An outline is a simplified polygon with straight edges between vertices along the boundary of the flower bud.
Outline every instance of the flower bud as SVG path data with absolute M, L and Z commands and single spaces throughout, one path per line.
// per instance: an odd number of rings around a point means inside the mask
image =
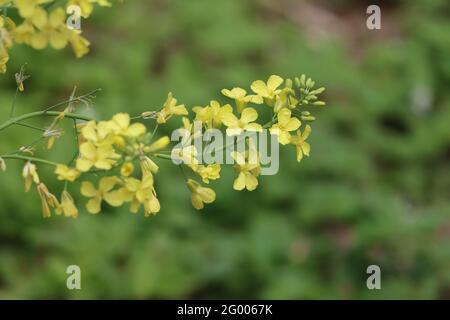
M 140 160 L 143 173 L 147 174 L 148 173 L 154 173 L 156 174 L 158 172 L 159 168 L 157 164 L 147 156 L 141 156 Z

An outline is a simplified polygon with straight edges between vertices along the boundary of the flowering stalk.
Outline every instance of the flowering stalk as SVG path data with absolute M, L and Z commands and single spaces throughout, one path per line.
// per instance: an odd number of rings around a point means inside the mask
M 98 89 L 83 96 L 75 97 L 76 87 L 69 99 L 39 111 L 15 116 L 16 99 L 25 89 L 24 83 L 28 77 L 22 68 L 15 76 L 17 87 L 8 119 L 0 125 L 0 132 L 14 125 L 20 126 L 40 132 L 40 137 L 29 145 L 18 148 L 16 152 L 0 156 L 0 171 L 7 171 L 6 160 L 21 160 L 26 162 L 22 173 L 27 193 L 34 185 L 40 198 L 44 217 L 50 217 L 52 208 L 59 215 L 75 218 L 79 212 L 74 199 L 68 189 L 72 184 L 92 173 L 103 175 L 95 184 L 88 180 L 81 181 L 80 193 L 89 199 L 85 206 L 88 212 L 98 214 L 105 204 L 116 208 L 128 203 L 131 212 L 136 213 L 142 206 L 146 216 L 157 214 L 161 209 L 156 190 L 156 176 L 160 172 L 156 159 L 172 160 L 179 167 L 191 196 L 192 205 L 199 210 L 216 200 L 214 189 L 202 185 L 220 179 L 221 163 L 202 163 L 197 157 L 202 154 L 195 144 L 203 130 L 220 129 L 228 136 L 245 135 L 217 147 L 214 151 L 222 153 L 232 147 L 231 155 L 237 175 L 232 186 L 236 190 L 256 190 L 261 172 L 261 156 L 250 139 L 245 136 L 246 132 L 254 133 L 269 129 L 270 133 L 276 136 L 277 144 L 295 147 L 298 162 L 310 154 L 310 146 L 307 140 L 311 132 L 311 126 L 302 122 L 311 122 L 316 118 L 306 109 L 311 106 L 322 106 L 326 104 L 317 98 L 326 89 L 322 88 L 315 89 L 315 82 L 304 75 L 293 80 L 271 75 L 267 81 L 257 80 L 251 84 L 252 94 L 241 88 L 224 89 L 220 92 L 233 103 L 223 105 L 214 100 L 205 106 L 192 107 L 195 117 L 189 117 L 189 110 L 169 93 L 166 101 L 159 110 L 143 112 L 140 116 L 132 117 L 126 113 L 115 114 L 109 121 L 98 121 L 93 118 L 75 112 L 79 105 L 88 105 Z M 50 46 L 56 49 L 62 49 L 70 44 L 77 57 L 83 57 L 89 50 L 89 41 L 82 36 L 80 25 L 80 16 L 88 18 L 96 6 L 111 6 L 110 1 L 104 0 L 0 0 L 0 6 L 3 10 L 0 16 L 0 73 L 5 73 L 11 47 L 16 44 L 24 44 L 39 50 Z M 75 130 L 76 152 L 68 163 L 58 163 L 34 156 L 36 146 L 44 140 L 49 151 L 63 133 L 59 123 L 67 118 L 71 120 Z M 181 115 L 185 141 L 170 149 L 170 137 L 157 137 L 157 129 Z M 53 166 L 56 178 L 65 183 L 59 201 L 39 178 L 37 164 Z M 51 123 L 45 128 L 37 127 L 25 121 L 38 118 L 53 117 Z M 259 109 L 270 107 L 271 118 L 261 124 Z M 234 151 L 235 145 L 244 145 L 244 150 Z M 149 121 L 154 121 L 152 130 L 147 129 Z M 66 12 L 72 12 L 73 16 L 66 17 Z M 7 15 L 13 9 L 14 15 Z M 200 130 L 195 126 L 200 122 Z M 64 107 L 60 112 L 55 110 Z
M 16 117 L 9 120 L 0 125 L 0 131 L 4 130 L 13 125 L 24 125 L 24 124 L 20 122 L 29 119 L 43 116 L 47 116 L 58 117 L 62 115 L 62 112 L 56 111 L 38 111 L 36 112 L 28 113 L 21 116 Z M 71 118 L 71 119 L 88 121 L 90 120 L 94 120 L 92 117 L 85 115 L 70 113 L 64 113 L 64 117 Z
M 78 217 L 78 209 L 68 187 L 80 179 L 84 179 L 81 184 L 80 194 L 89 199 L 86 205 L 87 211 L 93 214 L 100 213 L 104 205 L 119 207 L 128 203 L 131 212 L 136 213 L 142 206 L 146 216 L 154 215 L 161 209 L 156 190 L 156 176 L 160 174 L 157 159 L 170 160 L 178 165 L 191 196 L 192 205 L 199 210 L 216 199 L 214 190 L 203 185 L 220 179 L 221 163 L 203 163 L 197 159 L 200 152 L 193 141 L 202 136 L 202 129 L 216 129 L 230 137 L 247 132 L 260 132 L 268 128 L 276 138 L 276 144 L 294 146 L 297 152 L 297 161 L 310 154 L 310 144 L 306 141 L 311 132 L 311 126 L 302 122 L 312 122 L 316 118 L 305 108 L 325 105 L 317 98 L 325 89 L 314 89 L 315 82 L 303 75 L 292 80 L 273 75 L 266 82 L 259 80 L 251 83 L 252 95 L 242 88 L 224 89 L 221 93 L 234 102 L 234 107 L 230 104 L 222 105 L 214 100 L 204 107 L 197 106 L 192 108 L 195 116 L 189 117 L 189 109 L 170 94 L 160 110 L 143 112 L 140 116 L 132 117 L 126 113 L 116 114 L 108 121 L 100 121 L 75 112 L 80 105 L 88 103 L 96 91 L 75 98 L 75 89 L 70 99 L 42 110 L 14 117 L 0 125 L 0 132 L 13 125 L 21 125 L 41 132 L 43 136 L 27 147 L 22 147 L 14 153 L 0 156 L 0 169 L 6 170 L 6 160 L 25 160 L 23 174 L 27 191 L 35 184 L 42 203 L 44 217 L 50 217 L 52 207 L 56 213 L 71 217 Z M 237 175 L 233 185 L 234 190 L 256 190 L 261 172 L 260 155 L 252 141 L 244 135 L 215 149 L 220 152 L 232 148 L 231 155 Z M 65 119 L 71 119 L 74 124 L 76 139 L 76 153 L 68 164 L 58 163 L 26 154 L 34 152 L 34 146 L 43 140 L 47 140 L 47 149 L 51 149 L 62 133 L 58 124 Z M 64 182 L 64 188 L 59 202 L 41 181 L 35 164 L 52 165 L 57 179 Z M 172 148 L 168 147 L 171 141 L 168 136 L 157 137 L 158 128 L 181 116 L 184 142 Z M 49 127 L 43 129 L 24 122 L 29 119 L 48 116 L 54 118 Z M 261 108 L 270 108 L 272 117 L 262 125 L 258 122 Z M 96 184 L 84 178 L 90 173 L 103 173 Z M 245 150 L 234 150 L 241 141 Z M 146 127 L 152 121 L 152 131 Z M 62 111 L 53 110 L 64 106 Z

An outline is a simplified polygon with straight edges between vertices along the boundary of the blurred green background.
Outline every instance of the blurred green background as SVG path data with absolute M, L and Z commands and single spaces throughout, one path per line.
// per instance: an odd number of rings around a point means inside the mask
M 318 120 L 313 125 L 311 157 L 297 164 L 293 148 L 283 148 L 280 174 L 261 177 L 259 188 L 253 193 L 232 190 L 233 170 L 225 170 L 223 179 L 212 184 L 218 195 L 216 202 L 201 212 L 194 211 L 178 170 L 163 160 L 156 180 L 163 211 L 153 218 L 129 214 L 127 208 L 106 210 L 95 217 L 83 210 L 77 220 L 61 218 L 42 219 L 37 194 L 24 194 L 20 163 L 8 161 L 8 171 L 0 174 L 0 298 L 210 298 L 337 299 L 450 298 L 450 37 L 450 5 L 447 0 L 378 1 L 382 11 L 382 30 L 370 31 L 365 27 L 368 1 L 220 0 L 128 0 L 109 9 L 98 9 L 82 26 L 92 45 L 91 54 L 77 61 L 71 51 L 34 51 L 23 46 L 13 47 L 8 73 L 0 77 L 0 119 L 7 118 L 15 87 L 14 75 L 24 63 L 31 76 L 17 102 L 18 113 L 35 110 L 66 99 L 76 84 L 80 94 L 102 87 L 95 101 L 95 111 L 99 117 L 108 117 L 120 110 L 134 114 L 160 107 L 169 90 L 187 106 L 203 105 L 212 99 L 222 99 L 219 89 L 239 86 L 248 88 L 253 79 L 266 79 L 271 73 L 291 78 L 305 72 L 327 89 L 325 97 L 329 107 L 317 109 Z M 12 128 L 0 141 L 0 153 L 10 152 L 34 140 L 35 132 L 22 128 Z M 66 268 L 74 263 L 82 269 L 82 290 L 69 291 L 66 287 Z M 366 269 L 372 263 L 382 267 L 381 290 L 367 290 Z M 69 160 L 74 153 L 70 136 L 59 141 L 48 157 Z M 53 191 L 61 190 L 62 184 L 53 180 L 51 173 L 42 167 L 52 178 L 43 179 Z

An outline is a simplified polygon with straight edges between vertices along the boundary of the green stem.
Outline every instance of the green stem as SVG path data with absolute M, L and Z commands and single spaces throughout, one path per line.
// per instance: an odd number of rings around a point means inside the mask
M 17 122 L 13 124 L 21 126 L 36 130 L 43 132 L 47 131 L 46 130 L 42 128 L 24 123 Z
M 57 166 L 57 163 L 50 161 L 44 159 L 26 156 L 18 155 L 1 155 L 0 158 L 7 159 L 12 159 L 28 161 L 54 166 Z
M 168 155 L 159 153 L 155 153 L 154 155 L 153 153 L 153 156 L 163 159 L 169 160 L 173 160 L 172 159 L 171 155 Z
M 19 90 L 19 87 L 17 87 L 15 91 L 14 97 L 12 103 L 10 111 L 9 118 L 12 118 L 14 115 L 15 107 L 18 94 Z
M 56 111 L 47 111 L 43 110 L 45 111 L 41 111 L 25 114 L 21 116 L 16 117 L 9 120 L 0 125 L 0 131 L 1 131 L 17 123 L 27 119 L 42 116 L 59 116 L 63 113 L 62 112 Z M 68 118 L 88 121 L 93 120 L 95 119 L 89 116 L 71 113 L 65 113 L 64 116 Z
M 45 111 L 49 111 L 62 105 L 75 102 L 78 101 L 78 102 L 83 101 L 83 99 L 91 97 L 94 94 L 102 90 L 99 88 L 90 92 L 78 97 L 73 97 L 73 95 L 68 99 L 64 101 L 62 101 L 58 103 L 48 107 L 43 110 Z
M 74 131 L 76 142 L 77 148 L 76 152 L 69 163 L 69 166 L 73 164 L 73 163 L 77 158 L 79 156 L 80 150 L 79 152 L 80 147 L 80 143 L 78 135 L 78 133 L 76 125 L 76 121 L 75 119 L 71 119 L 73 120 Z
M 148 143 L 150 146 L 150 143 L 153 139 L 158 129 L 159 125 L 160 124 L 156 124 L 153 131 L 149 141 Z

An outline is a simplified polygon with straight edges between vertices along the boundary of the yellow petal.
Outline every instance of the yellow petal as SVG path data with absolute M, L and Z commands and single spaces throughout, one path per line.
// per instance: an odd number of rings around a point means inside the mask
M 126 113 L 117 113 L 119 114 L 114 115 L 112 119 L 121 129 L 124 129 L 128 127 L 130 122 L 130 116 Z
M 237 126 L 238 120 L 236 116 L 234 114 L 230 113 L 227 113 L 223 115 L 222 119 L 222 123 L 229 127 Z
M 286 145 L 290 143 L 291 139 L 291 136 L 289 132 L 287 131 L 280 131 L 278 136 L 278 140 L 282 145 Z
M 49 40 L 51 45 L 54 49 L 58 50 L 62 49 L 66 47 L 68 43 L 68 39 L 67 38 L 63 33 L 57 32 L 52 32 Z
M 297 161 L 300 162 L 302 160 L 303 156 L 302 148 L 299 146 L 296 147 Z
M 310 154 L 310 144 L 306 142 L 304 142 L 301 144 L 301 148 L 303 152 L 306 156 L 309 156 Z
M 252 191 L 256 189 L 258 185 L 258 181 L 256 177 L 251 174 L 252 173 L 247 172 L 246 174 L 245 172 L 245 182 L 247 190 Z
M 76 166 L 78 170 L 82 172 L 86 172 L 90 170 L 94 164 L 92 160 L 87 159 L 83 158 L 79 158 L 81 159 L 77 159 Z
M 88 212 L 92 214 L 96 214 L 100 212 L 101 208 L 101 199 L 100 197 L 97 197 L 90 199 L 86 205 L 86 210 L 87 208 Z
M 85 182 L 82 182 L 81 188 L 80 190 L 82 195 L 86 197 L 94 197 L 97 195 L 97 191 L 91 182 L 87 181 L 83 181 Z
M 180 106 L 175 106 L 171 108 L 171 112 L 176 115 L 188 115 L 188 112 L 184 105 L 178 105 Z
M 202 201 L 198 195 L 194 193 L 193 195 L 192 193 L 191 200 L 192 204 L 195 209 L 200 210 L 204 208 L 203 202 Z
M 117 190 L 115 191 L 114 191 L 104 194 L 103 198 L 108 204 L 112 206 L 117 207 L 121 206 L 125 200 L 123 192 L 121 190 Z
M 32 23 L 38 28 L 41 29 L 43 29 L 47 23 L 48 19 L 47 18 L 47 12 L 43 9 L 39 7 L 36 7 L 33 12 L 31 18 Z
M 117 177 L 105 177 L 100 180 L 99 187 L 99 191 L 103 192 L 107 192 L 111 190 L 115 185 L 117 183 L 118 179 Z
M 261 125 L 257 123 L 250 123 L 245 126 L 245 130 L 250 131 L 254 131 L 259 132 L 263 130 L 261 129 L 263 129 Z
M 215 201 L 216 195 L 214 191 L 215 190 L 209 189 L 211 188 L 200 187 L 197 192 L 201 199 L 204 203 L 211 203 Z
M 130 126 L 127 131 L 128 136 L 133 137 L 138 137 L 146 133 L 146 127 L 141 123 L 135 123 Z
M 270 94 L 267 86 L 263 81 L 259 80 L 256 81 L 251 84 L 251 89 L 256 93 L 264 97 L 269 96 L 269 94 Z
M 246 185 L 246 181 L 244 172 L 240 172 L 238 177 L 235 180 L 233 186 L 234 189 L 240 191 L 244 189 Z
M 241 120 L 242 122 L 249 123 L 254 121 L 258 118 L 258 114 L 254 108 L 247 108 L 243 110 L 241 116 Z
M 301 125 L 301 121 L 296 118 L 291 118 L 285 126 L 285 130 L 289 131 L 293 131 L 298 129 Z
M 280 110 L 277 116 L 278 122 L 279 123 L 281 127 L 283 127 L 287 125 L 291 118 L 291 112 L 289 109 L 285 108 L 284 108 Z
M 34 34 L 31 40 L 31 46 L 35 49 L 40 50 L 46 48 L 48 44 L 48 40 L 44 33 L 43 32 L 39 32 L 35 34 Z
M 303 140 L 306 140 L 310 135 L 311 131 L 311 127 L 310 125 L 306 125 L 305 129 L 302 134 L 301 136 Z
M 267 87 L 272 91 L 274 91 L 283 83 L 284 79 L 276 75 L 271 75 L 269 79 L 268 80 Z
M 85 142 L 81 144 L 80 148 L 80 152 L 84 158 L 85 157 L 91 159 L 95 157 L 97 152 L 96 148 L 92 143 L 88 142 Z
M 94 164 L 96 168 L 103 170 L 107 170 L 111 169 L 113 161 L 108 159 L 103 159 L 96 161 Z
M 49 20 L 49 25 L 54 29 L 64 24 L 65 17 L 65 13 L 63 9 L 62 8 L 58 8 L 56 9 L 50 13 Z

